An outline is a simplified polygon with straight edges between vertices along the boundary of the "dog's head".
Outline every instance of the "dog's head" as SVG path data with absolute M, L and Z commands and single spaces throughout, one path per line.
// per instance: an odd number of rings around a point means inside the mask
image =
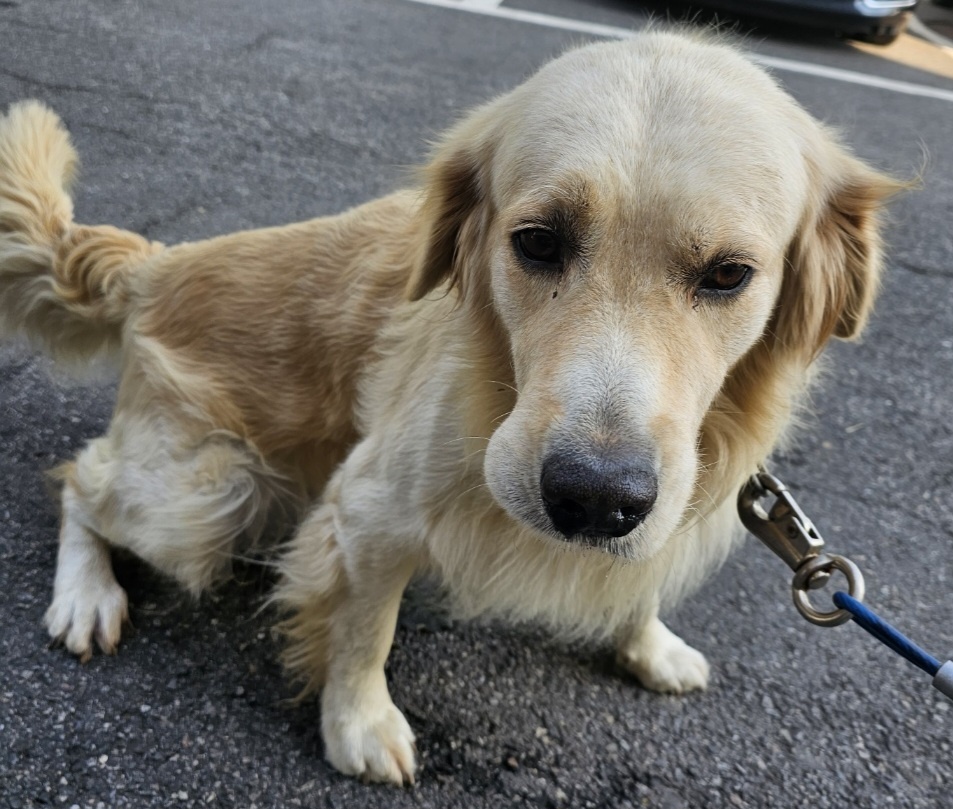
M 447 281 L 459 290 L 463 304 L 478 319 L 497 323 L 518 394 L 511 410 L 491 435 L 485 458 L 485 477 L 493 497 L 511 516 L 541 532 L 636 559 L 650 557 L 692 512 L 732 491 L 777 442 L 809 366 L 830 336 L 851 337 L 861 329 L 873 303 L 881 261 L 877 211 L 898 185 L 852 157 L 765 74 L 730 47 L 660 32 L 630 42 L 594 45 L 568 52 L 514 91 L 474 112 L 445 137 L 427 171 L 420 253 L 407 293 L 416 300 Z

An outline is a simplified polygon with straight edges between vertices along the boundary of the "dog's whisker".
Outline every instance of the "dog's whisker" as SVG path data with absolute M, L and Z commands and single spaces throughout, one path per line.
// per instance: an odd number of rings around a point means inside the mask
M 485 482 L 481 482 L 457 494 L 454 500 L 458 500 L 462 498 L 466 495 L 481 488 L 489 488 Z
M 690 512 L 694 515 L 692 519 L 686 520 L 683 528 L 676 533 L 679 535 L 685 535 L 695 530 L 699 523 L 703 523 L 707 527 L 711 528 L 711 524 L 706 514 L 692 504 L 686 507 L 686 512 Z
M 516 387 L 509 383 L 503 381 L 495 380 L 488 380 L 488 383 L 494 385 L 500 385 L 506 388 L 511 390 L 519 396 L 519 391 Z
M 483 436 L 461 436 L 463 437 L 454 438 L 440 444 L 440 446 L 448 446 L 452 444 L 467 441 L 484 441 L 489 442 L 491 437 Z

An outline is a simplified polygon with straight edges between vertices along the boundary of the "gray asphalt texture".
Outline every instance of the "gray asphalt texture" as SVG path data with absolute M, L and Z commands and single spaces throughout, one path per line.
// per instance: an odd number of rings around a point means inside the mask
M 48 364 L 20 345 L 0 348 L 0 808 L 43 807 L 660 807 L 953 807 L 952 704 L 929 686 L 929 679 L 851 625 L 831 630 L 811 627 L 792 610 L 784 565 L 752 539 L 697 596 L 669 617 L 672 626 L 714 665 L 710 691 L 683 699 L 649 694 L 616 672 L 609 649 L 561 646 L 533 629 L 454 623 L 420 591 L 405 604 L 388 670 L 393 695 L 417 733 L 422 770 L 414 790 L 365 786 L 336 774 L 323 762 L 317 703 L 290 706 L 271 614 L 259 610 L 273 580 L 265 569 L 240 565 L 236 580 L 196 603 L 134 559 L 116 560 L 136 627 L 115 658 L 96 657 L 85 666 L 48 645 L 41 619 L 51 593 L 57 538 L 57 508 L 44 474 L 106 428 L 114 389 L 108 380 L 79 385 L 50 377 Z M 52 105 L 67 122 L 84 162 L 76 200 L 78 221 L 112 223 L 170 242 L 330 213 L 398 187 L 425 153 L 426 141 L 468 107 L 514 84 L 581 35 L 390 0 L 290 0 L 262 5 L 251 0 L 39 2 L 0 1 L 0 104 L 34 96 Z M 853 557 L 868 575 L 868 603 L 943 660 L 953 655 L 953 428 L 953 104 L 782 72 L 782 82 L 815 115 L 839 127 L 863 158 L 904 177 L 923 169 L 923 185 L 892 208 L 889 270 L 876 316 L 862 344 L 835 346 L 799 440 L 776 464 L 836 551 Z M 758 40 L 749 40 L 757 51 L 937 86 L 951 82 L 870 57 L 834 40 Z M 636 8 L 609 1 L 558 0 L 553 12 L 623 24 L 642 24 Z

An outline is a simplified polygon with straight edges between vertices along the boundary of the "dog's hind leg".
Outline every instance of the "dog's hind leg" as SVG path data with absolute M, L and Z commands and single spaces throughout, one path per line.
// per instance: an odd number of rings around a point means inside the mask
M 281 480 L 269 471 L 253 449 L 231 434 L 212 433 L 193 441 L 176 431 L 179 426 L 156 417 L 127 421 L 116 418 L 107 436 L 91 442 L 63 472 L 63 518 L 53 602 L 46 616 L 47 627 L 54 640 L 62 640 L 70 651 L 85 659 L 90 656 L 94 637 L 104 651 L 114 651 L 126 612 L 126 596 L 114 578 L 109 555 L 109 545 L 128 549 L 177 581 L 195 596 L 230 572 L 237 541 L 242 539 L 252 542 L 263 531 L 268 514 L 282 497 Z
M 93 637 L 103 652 L 114 653 L 119 642 L 122 626 L 128 619 L 127 596 L 113 574 L 109 546 L 89 526 L 90 521 L 72 482 L 67 478 L 62 493 L 62 517 L 53 600 L 45 615 L 45 622 L 53 641 L 61 642 L 84 662 L 91 658 Z

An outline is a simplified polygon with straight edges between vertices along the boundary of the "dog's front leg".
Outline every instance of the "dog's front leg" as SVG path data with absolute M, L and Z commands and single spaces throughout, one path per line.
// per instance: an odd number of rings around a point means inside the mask
M 385 677 L 384 666 L 391 647 L 402 593 L 412 573 L 412 567 L 398 565 L 387 570 L 378 563 L 374 577 L 364 575 L 370 571 L 350 570 L 348 595 L 335 612 L 331 625 L 327 677 L 322 695 L 322 730 L 326 756 L 332 765 L 342 772 L 376 781 L 413 782 L 415 766 L 414 735 L 402 712 L 392 703 Z
M 413 783 L 415 766 L 414 736 L 404 717 L 391 700 L 383 669 L 391 647 L 402 593 L 414 571 L 414 555 L 381 526 L 368 526 L 366 505 L 349 507 L 341 501 L 341 472 L 328 487 L 324 501 L 301 526 L 282 563 L 283 580 L 276 595 L 278 601 L 295 613 L 284 625 L 291 642 L 285 657 L 287 667 L 307 681 L 307 689 L 322 688 L 322 732 L 327 760 L 342 773 L 374 781 Z
M 617 660 L 620 666 L 635 676 L 644 687 L 654 691 L 677 694 L 706 688 L 709 675 L 709 664 L 703 655 L 669 630 L 658 617 L 658 609 L 656 605 L 637 620 L 624 627 L 617 638 Z

